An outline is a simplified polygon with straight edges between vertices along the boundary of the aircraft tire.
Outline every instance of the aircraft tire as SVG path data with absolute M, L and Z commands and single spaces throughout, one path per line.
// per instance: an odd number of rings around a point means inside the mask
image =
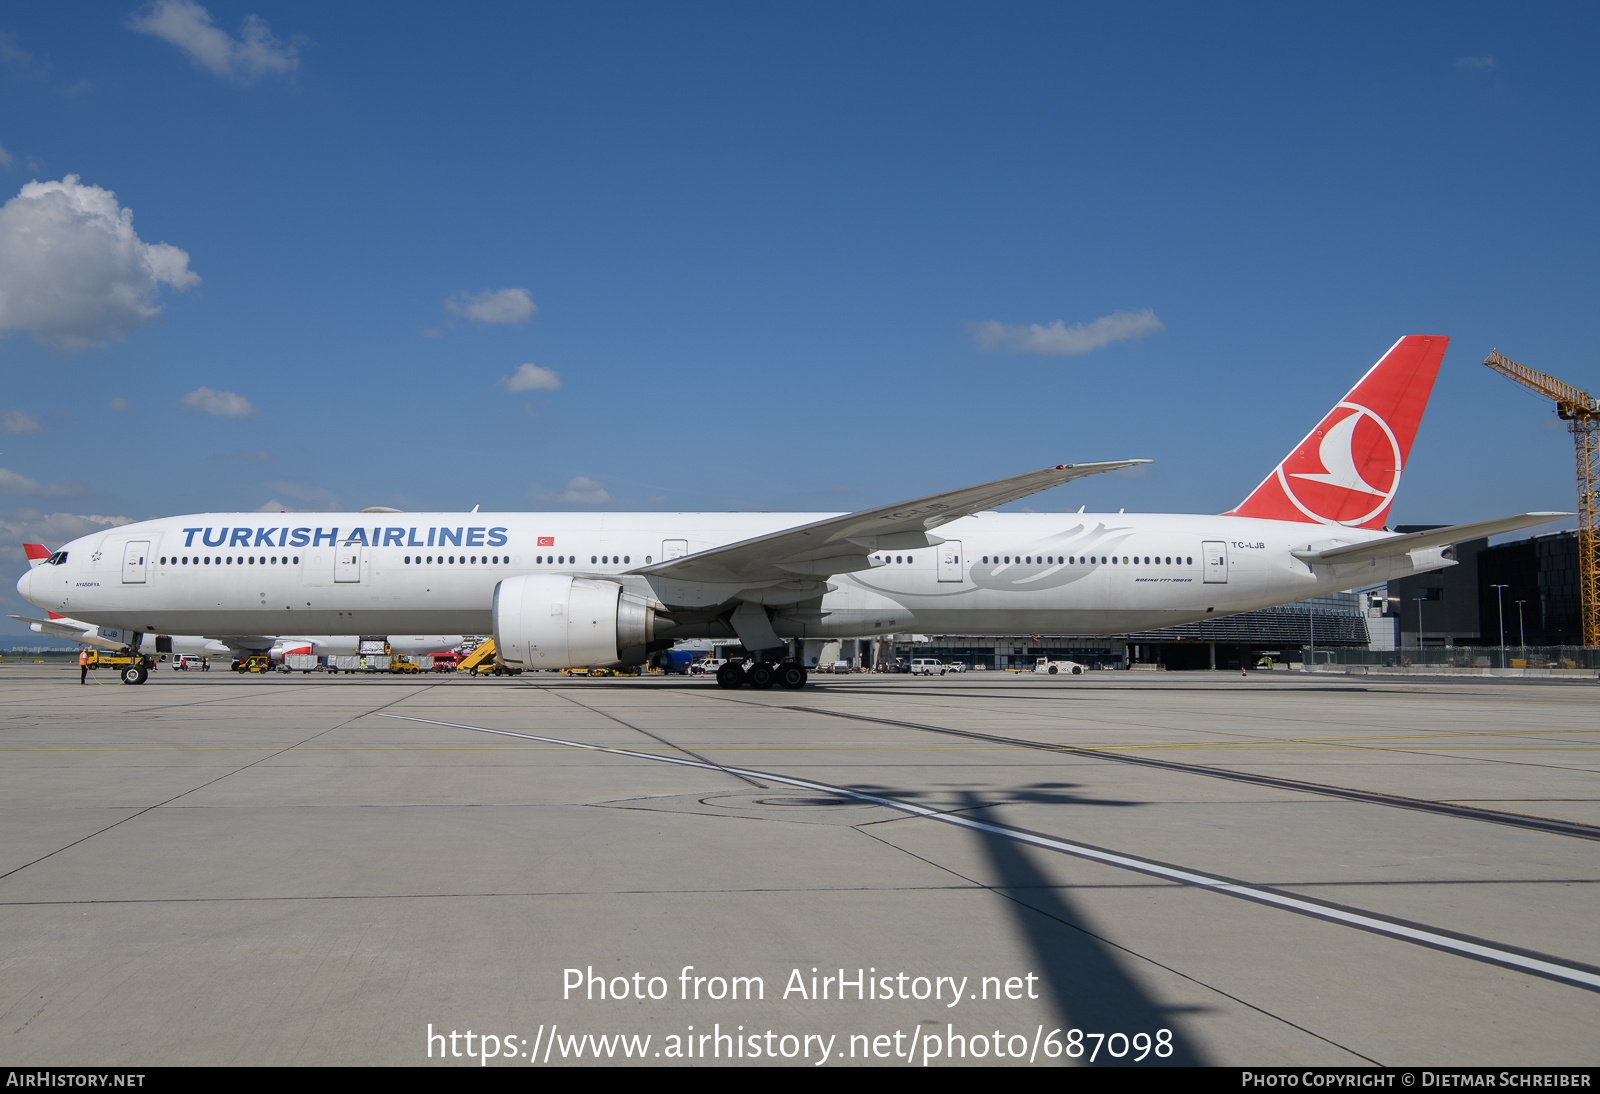
M 731 661 L 719 667 L 716 674 L 716 679 L 719 686 L 730 689 L 735 689 L 741 686 L 745 681 L 746 674 L 742 668 Z
M 148 673 L 144 666 L 139 664 L 131 664 L 123 668 L 120 675 L 123 683 L 130 685 L 140 685 L 146 681 Z
M 780 686 L 789 690 L 796 690 L 804 687 L 807 681 L 807 673 L 802 665 L 792 662 L 788 662 L 779 666 L 777 670 L 777 681 Z
M 760 690 L 767 690 L 777 682 L 777 672 L 771 664 L 764 662 L 759 662 L 751 667 L 745 674 L 745 682 L 755 689 Z

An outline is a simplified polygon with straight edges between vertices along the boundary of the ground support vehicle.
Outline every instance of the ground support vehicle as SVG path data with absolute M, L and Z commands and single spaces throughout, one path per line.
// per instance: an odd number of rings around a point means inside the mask
M 947 670 L 945 666 L 941 661 L 934 659 L 912 659 L 910 670 L 911 675 L 944 675 Z
M 113 652 L 95 649 L 89 649 L 84 663 L 92 670 L 104 667 L 116 670 L 124 683 L 133 684 L 143 683 L 156 663 L 150 657 L 123 651 Z
M 270 672 L 272 667 L 269 656 L 265 654 L 250 654 L 245 657 L 237 659 L 231 665 L 233 671 L 241 673 L 253 672 L 258 673 Z
M 497 663 L 495 657 L 496 644 L 493 638 L 487 638 L 458 660 L 457 671 L 467 671 L 474 675 L 493 670 Z
M 1055 675 L 1059 674 L 1074 675 L 1080 675 L 1085 671 L 1085 667 L 1081 664 L 1067 660 L 1052 661 L 1046 658 L 1039 658 L 1033 669 L 1033 673 Z

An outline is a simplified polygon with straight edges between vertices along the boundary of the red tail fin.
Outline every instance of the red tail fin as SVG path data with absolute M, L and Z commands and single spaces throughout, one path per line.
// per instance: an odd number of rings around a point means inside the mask
M 32 543 L 24 543 L 24 549 L 25 555 L 31 568 L 39 566 L 50 557 L 52 552 L 42 544 Z
M 1229 515 L 1377 529 L 1384 527 L 1449 338 L 1437 336 L 1403 336 L 1252 493 Z

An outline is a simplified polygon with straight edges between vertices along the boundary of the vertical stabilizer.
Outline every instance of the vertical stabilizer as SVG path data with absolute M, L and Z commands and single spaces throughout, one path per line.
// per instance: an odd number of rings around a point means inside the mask
M 1384 526 L 1449 339 L 1441 336 L 1407 336 L 1400 339 L 1246 499 L 1227 515 L 1376 529 Z

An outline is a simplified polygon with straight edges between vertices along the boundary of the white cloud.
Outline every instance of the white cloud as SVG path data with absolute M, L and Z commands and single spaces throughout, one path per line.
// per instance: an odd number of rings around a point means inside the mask
M 132 404 L 128 399 L 121 397 L 114 397 L 109 402 L 109 407 L 114 411 L 121 413 L 127 413 L 132 411 Z
M 62 483 L 42 483 L 5 468 L 0 468 L 0 495 L 28 497 L 37 496 L 76 496 L 84 493 L 86 489 L 83 483 L 74 482 Z
M 276 493 L 294 498 L 304 503 L 304 507 L 297 509 L 292 506 L 285 506 L 275 500 L 269 503 L 291 511 L 317 511 L 326 512 L 339 511 L 340 507 L 337 495 L 329 489 L 291 480 L 277 480 L 266 483 L 267 487 Z
M 487 290 L 474 294 L 463 291 L 455 293 L 444 302 L 448 312 L 481 322 L 493 324 L 517 324 L 527 321 L 538 309 L 525 288 L 508 288 L 500 290 Z
M 609 494 L 604 488 L 604 484 L 584 476 L 578 476 L 568 480 L 561 494 L 547 493 L 534 495 L 532 500 L 545 502 L 592 505 L 603 504 L 611 500 Z
M 6 67 L 16 78 L 31 79 L 41 79 L 47 76 L 51 70 L 50 62 L 41 60 L 21 49 L 14 34 L 10 32 L 0 32 L 0 66 Z
M 165 243 L 147 244 L 134 233 L 131 210 L 119 207 L 114 192 L 80 184 L 77 175 L 67 175 L 61 182 L 30 182 L 0 209 L 0 333 L 23 330 L 43 344 L 79 351 L 128 335 L 160 312 L 153 299 L 162 283 L 182 291 L 201 283 L 199 277 L 188 269 L 189 254 Z
M 297 42 L 280 42 L 272 35 L 267 23 L 256 15 L 247 15 L 242 22 L 239 38 L 235 38 L 213 24 L 210 12 L 193 0 L 157 0 L 130 17 L 126 26 L 133 31 L 158 37 L 181 50 L 192 62 L 216 75 L 241 85 L 252 83 L 263 76 L 290 73 L 299 66 Z
M 532 390 L 555 390 L 561 386 L 559 374 L 554 370 L 525 362 L 512 376 L 501 379 L 500 384 L 513 392 L 520 392 Z
M 180 401 L 181 405 L 187 409 L 205 413 L 215 416 L 241 420 L 254 414 L 256 408 L 249 400 L 233 392 L 218 391 L 202 386 L 184 396 Z
M 12 409 L 0 410 L 0 427 L 6 432 L 14 434 L 32 434 L 41 432 L 43 428 L 37 415 L 27 411 Z
M 13 155 L 2 146 L 0 146 L 0 169 L 8 169 L 12 166 L 13 160 Z
M 1034 324 L 1004 324 L 994 320 L 968 324 L 980 350 L 1055 356 L 1081 355 L 1115 342 L 1139 339 L 1167 329 L 1150 308 L 1135 311 L 1124 311 L 1105 316 L 1088 323 L 1068 327 L 1060 319 L 1048 325 Z
M 1464 70 L 1475 70 L 1479 71 L 1492 69 L 1498 66 L 1495 57 L 1486 55 L 1475 57 L 1461 57 L 1455 63 L 1455 67 Z
M 0 512 L 0 558 L 19 560 L 25 558 L 20 544 L 31 542 L 44 544 L 53 550 L 81 536 L 132 523 L 132 519 L 124 516 L 84 515 L 65 513 L 46 514 L 32 509 Z

